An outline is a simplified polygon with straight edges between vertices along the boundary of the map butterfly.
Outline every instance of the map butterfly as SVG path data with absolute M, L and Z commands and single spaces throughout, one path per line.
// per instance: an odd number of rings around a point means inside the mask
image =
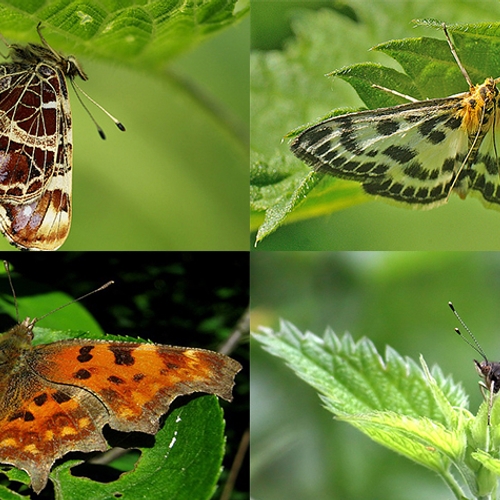
M 74 85 L 75 76 L 87 81 L 87 75 L 73 56 L 66 57 L 52 49 L 42 35 L 40 23 L 37 28 L 42 45 L 31 43 L 27 45 L 7 44 L 12 62 L 0 64 L 0 229 L 12 245 L 24 250 L 57 250 L 68 237 L 71 221 L 72 135 L 71 113 L 66 78 Z M 122 124 L 112 117 L 120 130 L 125 130 Z M 103 131 L 98 127 L 99 132 L 104 139 Z
M 442 26 L 452 53 L 469 86 L 469 91 L 449 97 L 420 101 L 381 87 L 376 87 L 412 101 L 408 104 L 336 116 L 309 127 L 295 138 L 291 145 L 292 152 L 316 171 L 346 179 L 360 181 L 366 193 L 392 199 L 411 207 L 429 209 L 446 203 L 451 193 L 456 192 L 463 200 L 469 193 L 479 197 L 485 206 L 500 208 L 500 162 L 498 151 L 500 147 L 500 98 L 497 86 L 500 79 L 487 78 L 482 85 L 474 85 L 459 59 L 444 24 Z

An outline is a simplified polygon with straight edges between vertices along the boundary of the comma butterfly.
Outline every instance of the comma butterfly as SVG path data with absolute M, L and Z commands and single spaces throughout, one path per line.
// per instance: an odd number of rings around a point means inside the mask
M 75 339 L 32 346 L 33 330 L 37 319 L 26 319 L 0 336 L 0 463 L 9 464 L 28 472 L 33 490 L 38 493 L 46 486 L 51 468 L 56 460 L 71 451 L 104 451 L 108 447 L 101 429 L 107 424 L 114 429 L 125 432 L 138 431 L 154 435 L 159 429 L 159 418 L 167 412 L 172 401 L 179 396 L 199 392 L 214 394 L 231 402 L 235 375 L 241 370 L 241 364 L 222 354 L 202 349 L 130 342 Z

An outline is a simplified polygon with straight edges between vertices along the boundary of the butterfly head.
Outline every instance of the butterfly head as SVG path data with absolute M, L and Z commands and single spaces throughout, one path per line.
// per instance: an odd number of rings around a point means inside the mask
M 56 67 L 62 71 L 64 75 L 73 80 L 77 75 L 84 80 L 88 80 L 87 76 L 80 64 L 74 56 L 66 56 L 54 50 L 49 46 L 44 46 L 31 43 L 27 45 L 9 44 L 10 56 L 13 62 L 19 64 L 36 66 L 38 70 L 40 65 L 50 65 Z
M 477 372 L 484 378 L 485 384 L 489 391 L 492 389 L 494 394 L 498 393 L 500 389 L 500 362 L 490 362 L 486 358 L 480 362 L 474 360 Z
M 449 301 L 449 305 L 454 314 L 470 336 L 474 343 L 469 342 L 467 339 L 463 337 L 461 331 L 457 328 L 455 328 L 456 333 L 461 336 L 464 341 L 480 354 L 483 359 L 480 361 L 474 360 L 475 366 L 478 373 L 484 379 L 484 383 L 480 384 L 495 395 L 500 389 L 500 362 L 490 362 L 481 346 L 475 337 L 456 311 L 452 303 Z

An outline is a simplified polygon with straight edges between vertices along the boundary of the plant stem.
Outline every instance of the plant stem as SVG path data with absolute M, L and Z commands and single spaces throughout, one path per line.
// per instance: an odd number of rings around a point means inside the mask
M 452 491 L 457 499 L 460 500 L 468 500 L 468 498 L 465 494 L 453 475 L 448 471 L 445 471 L 443 475 L 442 476 L 443 479 Z
M 165 76 L 182 91 L 188 95 L 210 114 L 236 141 L 239 146 L 246 152 L 249 145 L 249 132 L 245 124 L 234 115 L 219 102 L 210 95 L 199 85 L 191 79 L 177 72 L 170 67 L 165 70 Z

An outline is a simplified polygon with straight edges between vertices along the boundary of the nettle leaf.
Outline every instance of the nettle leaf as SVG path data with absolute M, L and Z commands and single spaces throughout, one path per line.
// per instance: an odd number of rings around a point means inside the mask
M 251 163 L 250 176 L 251 229 L 258 228 L 256 243 L 260 241 L 273 232 L 285 221 L 296 221 L 330 213 L 332 205 L 342 209 L 357 203 L 361 199 L 366 197 L 355 183 L 317 174 L 310 170 L 304 175 L 303 166 L 296 163 L 291 164 L 286 157 L 282 155 L 271 158 L 270 163 L 263 157 L 253 154 Z M 305 127 L 301 127 L 288 135 L 298 134 Z
M 84 500 L 90 497 L 94 499 L 125 498 L 135 498 L 146 491 L 149 498 L 206 499 L 212 498 L 216 488 L 217 481 L 222 471 L 221 465 L 225 447 L 224 430 L 224 422 L 222 410 L 215 396 L 203 396 L 192 400 L 168 413 L 160 430 L 150 442 L 145 444 L 137 439 L 135 444 L 140 453 L 140 458 L 132 457 L 131 463 L 127 467 L 127 472 L 114 481 L 106 482 L 89 481 L 86 477 L 77 477 L 74 468 L 81 460 L 69 460 L 54 469 L 51 476 L 54 482 L 57 498 L 79 500 Z M 119 467 L 112 463 L 108 467 Z M 94 475 L 100 477 L 98 471 Z
M 283 157 L 283 150 L 278 148 L 279 137 L 295 135 L 283 133 L 283 124 L 292 123 L 291 128 L 297 128 L 301 115 L 307 122 L 322 105 L 323 115 L 328 102 L 344 103 L 351 98 L 345 96 L 335 82 L 325 85 L 323 76 L 316 71 L 318 55 L 334 50 L 318 39 L 317 30 L 326 29 L 313 14 L 306 14 L 295 22 L 296 40 L 281 54 L 254 54 L 252 70 L 252 111 L 254 118 L 252 128 L 258 130 L 253 135 L 253 149 L 260 152 L 261 165 L 274 165 L 276 156 Z M 387 54 L 400 64 L 405 72 L 374 63 L 350 64 L 327 75 L 344 80 L 353 87 L 369 110 L 406 103 L 405 99 L 372 86 L 377 85 L 420 100 L 437 97 L 444 97 L 468 90 L 468 86 L 442 34 L 441 21 L 427 20 L 416 23 L 435 29 L 440 39 L 433 37 L 407 38 L 379 44 L 372 49 Z M 301 179 L 306 179 L 312 170 L 290 154 L 285 155 L 283 171 L 293 172 L 293 184 L 285 176 L 280 184 L 274 183 L 271 195 L 266 185 L 253 186 L 256 194 L 267 191 L 266 206 L 255 202 L 255 196 L 251 200 L 251 208 L 254 213 L 252 230 L 262 224 L 256 239 L 257 243 L 286 222 L 306 219 L 369 201 L 358 183 L 337 179 L 327 175 L 308 193 L 303 193 Z M 483 83 L 486 77 L 495 77 L 500 65 L 500 24 L 496 23 L 475 24 L 447 26 L 461 60 L 474 83 Z M 363 38 L 359 28 L 349 27 L 357 32 L 347 36 L 357 49 Z M 268 93 L 272 91 L 274 117 L 264 110 L 272 98 Z M 290 98 L 290 86 L 294 87 L 294 100 Z M 345 39 L 341 33 L 336 38 Z M 280 72 L 285 71 L 287 80 Z M 331 94 L 335 85 L 335 95 Z M 339 29 L 338 19 L 335 28 Z M 319 117 L 314 123 L 323 120 Z
M 466 442 L 463 430 L 449 431 L 443 426 L 427 418 L 413 418 L 391 412 L 376 412 L 378 413 L 350 417 L 341 419 L 356 427 L 375 441 L 413 460 L 418 463 L 439 473 L 445 473 L 449 468 L 452 460 L 463 460 Z
M 498 487 L 498 478 L 500 474 L 500 399 L 497 397 L 491 410 L 491 425 L 489 429 L 487 425 L 489 406 L 488 401 L 484 401 L 480 407 L 476 417 L 471 423 L 469 427 L 469 446 L 465 461 L 469 470 L 473 471 L 478 478 L 475 483 L 478 497 L 487 496 Z
M 482 482 L 485 483 L 485 487 L 478 491 L 478 497 L 488 496 L 490 492 L 496 488 L 498 480 L 497 476 L 500 476 L 500 460 L 491 456 L 492 455 L 482 450 L 477 450 L 479 451 L 472 452 L 471 455 L 475 460 L 483 465 L 485 473 L 482 474 L 483 478 L 484 478 Z M 486 472 L 493 472 L 488 477 Z M 489 479 L 488 483 L 485 479 Z
M 366 105 L 368 109 L 373 109 L 398 105 L 409 102 L 408 100 L 373 87 L 373 85 L 378 85 L 386 88 L 395 89 L 397 88 L 400 93 L 411 96 L 419 95 L 416 87 L 410 77 L 395 70 L 375 63 L 361 63 L 340 69 L 331 73 L 331 76 L 338 77 L 349 83 L 356 91 Z
M 372 342 L 364 337 L 356 343 L 348 333 L 339 337 L 329 328 L 321 338 L 310 332 L 303 333 L 289 322 L 281 321 L 279 332 L 263 326 L 253 336 L 268 352 L 283 359 L 298 376 L 317 390 L 325 407 L 339 419 L 354 426 L 377 442 L 438 473 L 458 498 L 479 498 L 494 491 L 500 472 L 500 404 L 495 403 L 491 416 L 491 427 L 487 425 L 488 404 L 482 404 L 476 418 L 468 410 L 468 399 L 461 385 L 456 383 L 436 366 L 429 370 L 422 356 L 419 364 L 407 357 L 403 357 L 390 347 L 386 348 L 384 357 L 380 355 Z M 472 496 L 465 496 L 464 489 Z
M 222 471 L 221 465 L 225 447 L 224 429 L 225 425 L 221 408 L 215 396 L 203 396 L 188 401 L 168 413 L 159 432 L 153 437 L 144 437 L 139 433 L 114 439 L 118 444 L 131 449 L 123 456 L 108 463 L 104 461 L 93 466 L 82 464 L 82 459 L 63 459 L 52 471 L 50 477 L 54 485 L 55 498 L 60 499 L 84 500 L 90 498 L 97 500 L 113 498 L 136 498 L 147 490 L 148 498 L 175 498 L 181 500 L 212 498 L 216 489 L 216 483 Z M 7 468 L 3 473 L 11 480 L 29 485 L 30 481 L 28 475 L 23 471 L 13 468 Z M 23 496 L 17 497 L 14 491 L 0 487 L 1 499 L 27 498 Z M 51 498 L 49 493 L 45 498 Z
M 410 358 L 403 358 L 390 347 L 386 348 L 385 359 L 380 355 L 371 341 L 365 338 L 356 343 L 348 333 L 340 338 L 329 328 L 322 339 L 309 332 L 302 333 L 290 323 L 282 321 L 279 333 L 265 327 L 254 335 L 270 353 L 284 359 L 297 375 L 318 390 L 327 408 L 335 414 L 344 418 L 354 415 L 367 414 L 376 411 L 391 411 L 414 417 L 427 417 L 447 426 L 459 417 L 453 407 L 467 409 L 467 398 L 460 385 L 455 384 L 436 367 L 427 373 Z M 434 389 L 430 387 L 428 377 L 432 377 L 446 399 L 448 406 L 436 400 Z
M 203 0 L 195 2 L 161 1 L 145 2 L 105 3 L 89 0 L 84 3 L 67 0 L 44 2 L 43 9 L 35 8 L 33 2 L 0 3 L 0 31 L 2 35 L 19 41 L 32 40 L 33 26 L 40 22 L 51 31 L 62 35 L 57 47 L 72 49 L 76 46 L 81 45 L 81 51 L 106 59 L 120 61 L 147 68 L 163 68 L 170 59 L 196 46 L 209 36 L 241 19 L 248 11 L 248 7 L 234 13 L 237 0 Z

